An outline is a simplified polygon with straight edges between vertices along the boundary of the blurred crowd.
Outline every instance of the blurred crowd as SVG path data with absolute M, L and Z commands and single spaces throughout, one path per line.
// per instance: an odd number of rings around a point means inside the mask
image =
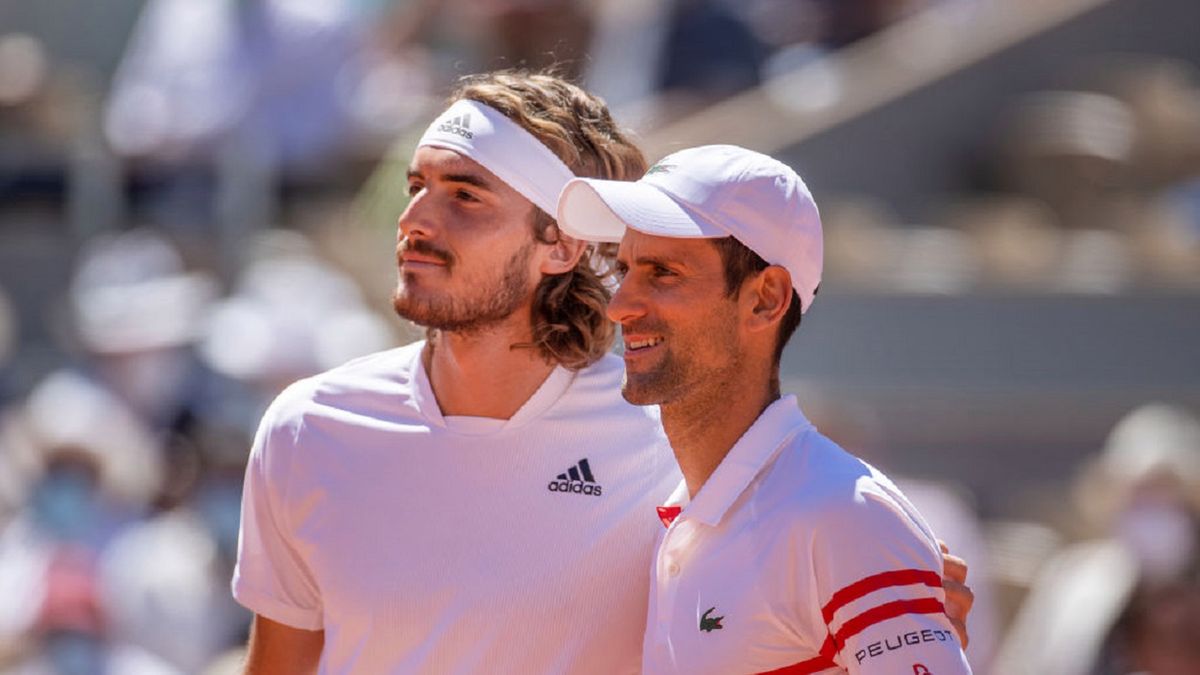
M 1006 103 L 994 128 L 985 130 L 961 170 L 971 176 L 972 190 L 943 200 L 928 223 L 905 223 L 878 200 L 853 197 L 830 202 L 824 210 L 831 275 L 844 285 L 861 288 L 899 288 L 918 292 L 961 293 L 981 289 L 1031 290 L 1102 295 L 1147 288 L 1189 292 L 1200 290 L 1200 81 L 1192 65 L 1168 59 L 1128 54 L 1094 59 L 1064 78 L 1063 88 L 1028 93 Z
M 229 596 L 244 461 L 259 415 L 277 391 L 301 377 L 419 335 L 387 311 L 398 183 L 373 187 L 390 195 L 379 222 L 361 217 L 362 187 L 396 140 L 420 130 L 455 76 L 495 67 L 560 65 L 624 110 L 681 115 L 823 57 L 935 3 L 931 0 L 488 0 L 484 2 L 417 0 L 133 0 L 135 21 L 114 36 L 113 68 L 63 57 L 33 29 L 37 11 L 0 5 L 0 645 L 0 673 L 233 673 L 250 618 Z M 1200 91 L 1192 71 L 1175 61 L 1125 58 L 1079 74 L 1068 87 L 1015 99 L 976 165 L 978 190 L 957 198 L 942 222 L 914 227 L 870 199 L 831 199 L 825 208 L 829 277 L 842 287 L 953 293 L 991 287 L 1106 294 L 1142 286 L 1200 290 Z M 1131 412 L 1080 471 L 1069 507 L 1040 521 L 979 522 L 969 502 L 945 487 L 912 481 L 905 485 L 945 538 L 971 562 L 978 595 L 971 658 L 980 672 L 1076 675 L 1200 673 L 1200 424 L 1193 409 L 1155 403 Z
M 178 247 L 158 230 L 137 229 L 90 239 L 78 258 L 67 295 L 72 359 L 40 379 L 27 395 L 11 401 L 0 418 L 0 593 L 0 673 L 200 673 L 245 641 L 249 615 L 234 603 L 228 589 L 236 554 L 242 474 L 257 419 L 273 396 L 288 382 L 398 342 L 391 326 L 365 306 L 354 282 L 315 254 L 311 241 L 291 231 L 269 231 L 246 242 L 248 263 L 223 297 L 213 275 L 187 268 Z

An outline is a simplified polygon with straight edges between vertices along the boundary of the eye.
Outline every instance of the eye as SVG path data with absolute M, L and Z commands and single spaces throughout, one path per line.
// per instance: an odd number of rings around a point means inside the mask
M 460 189 L 455 192 L 455 198 L 461 201 L 470 202 L 476 202 L 480 200 L 469 192 L 463 189 Z
M 655 264 L 652 269 L 653 273 L 653 276 L 658 277 L 676 276 L 676 273 L 672 270 L 660 264 Z
M 619 261 L 614 264 L 613 271 L 614 276 L 617 281 L 623 281 L 629 271 L 628 265 Z
M 424 188 L 421 184 L 417 182 L 410 182 L 408 188 L 408 194 L 411 198 L 415 196 Z

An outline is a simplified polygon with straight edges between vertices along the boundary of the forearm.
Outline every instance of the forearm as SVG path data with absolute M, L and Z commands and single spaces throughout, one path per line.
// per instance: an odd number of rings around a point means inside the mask
M 311 631 L 294 628 L 256 615 L 251 630 L 247 659 L 243 675 L 300 675 L 317 672 L 324 641 L 324 631 Z

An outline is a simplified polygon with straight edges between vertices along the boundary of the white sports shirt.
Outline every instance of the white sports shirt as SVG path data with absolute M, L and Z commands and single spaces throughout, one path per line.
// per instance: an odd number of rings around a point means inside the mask
M 736 444 L 690 503 L 683 483 L 658 512 L 666 526 L 652 569 L 653 582 L 643 654 L 643 671 L 648 675 L 670 673 L 735 675 L 739 673 L 814 674 L 960 675 L 971 672 L 944 609 L 941 555 L 932 532 L 900 491 L 883 475 L 821 436 L 802 414 L 792 395 L 771 404 Z
M 256 613 L 294 627 L 326 632 L 320 673 L 630 673 L 638 670 L 654 541 L 661 526 L 654 512 L 680 478 L 654 410 L 631 406 L 620 397 L 621 361 L 610 355 L 576 374 L 559 367 L 510 420 L 441 416 L 420 359 L 423 342 L 363 358 L 291 386 L 272 404 L 261 424 L 247 468 L 238 561 L 232 585 L 237 600 Z

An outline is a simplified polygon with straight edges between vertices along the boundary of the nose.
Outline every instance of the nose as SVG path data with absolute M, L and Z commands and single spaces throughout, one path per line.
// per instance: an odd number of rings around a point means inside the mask
M 630 273 L 621 283 L 609 302 L 606 312 L 609 319 L 615 323 L 622 324 L 627 324 L 645 315 L 645 305 L 637 285 Z
M 430 200 L 427 191 L 421 191 L 412 197 L 407 206 L 398 219 L 398 239 L 427 239 L 433 236 L 433 223 Z

